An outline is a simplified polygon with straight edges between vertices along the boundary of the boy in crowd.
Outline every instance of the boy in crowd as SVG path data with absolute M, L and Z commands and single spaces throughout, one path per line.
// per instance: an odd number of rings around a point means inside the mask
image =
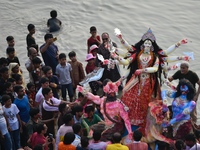
M 98 46 L 101 44 L 101 40 L 99 35 L 97 35 L 97 30 L 95 26 L 91 26 L 93 27 L 90 27 L 90 31 L 91 37 L 87 40 L 88 52 L 87 50 L 88 54 L 90 50 L 90 47 L 94 44 Z
M 11 63 L 18 63 L 20 67 L 20 63 L 19 60 L 17 56 L 15 56 L 15 51 L 14 47 L 8 47 L 6 50 L 7 57 L 8 65 Z
M 73 79 L 71 78 L 73 78 L 72 73 L 72 68 L 70 64 L 66 62 L 66 55 L 63 53 L 62 52 L 59 56 L 60 63 L 57 65 L 56 70 L 56 74 L 58 77 L 59 81 L 61 85 L 61 89 L 62 95 L 63 100 L 66 100 L 66 88 L 68 91 L 68 93 L 70 100 L 71 103 L 73 100 L 73 95 L 74 95 L 73 91 L 73 87 L 72 83 Z
M 49 27 L 49 32 L 54 32 L 60 30 L 62 22 L 58 19 L 57 18 L 57 11 L 56 10 L 52 10 L 50 13 L 51 18 L 49 19 L 48 19 L 47 23 L 47 27 Z
M 8 46 L 9 47 L 15 48 L 14 47 L 15 43 L 14 38 L 13 36 L 8 36 L 6 39 Z

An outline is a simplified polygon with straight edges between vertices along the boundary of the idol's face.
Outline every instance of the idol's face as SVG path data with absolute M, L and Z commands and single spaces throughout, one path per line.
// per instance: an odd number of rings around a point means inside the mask
M 145 50 L 147 47 L 148 49 L 151 48 L 152 44 L 153 43 L 149 40 L 146 40 L 144 43 Z
M 181 85 L 180 88 L 180 92 L 181 90 L 182 94 L 187 93 L 188 93 L 188 91 L 189 89 L 187 85 Z

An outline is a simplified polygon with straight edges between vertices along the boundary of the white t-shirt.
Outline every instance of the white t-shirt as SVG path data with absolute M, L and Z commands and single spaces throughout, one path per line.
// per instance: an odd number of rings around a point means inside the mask
M 5 118 L 3 114 L 4 113 L 3 108 L 0 102 L 0 130 L 3 136 L 4 135 L 7 133 L 8 133 L 7 126 Z
M 200 150 L 200 144 L 198 143 L 196 143 L 193 147 L 188 150 Z
M 91 143 L 88 145 L 88 149 L 91 150 L 106 150 L 107 144 L 106 142 L 101 142 L 103 141 L 96 143 Z
M 10 108 L 6 108 L 4 105 L 3 108 L 4 111 L 10 126 L 10 127 L 13 131 L 19 129 L 19 122 L 16 115 L 19 113 L 19 110 L 15 104 L 11 104 Z
M 35 101 L 35 102 L 40 103 L 41 103 L 44 98 L 43 94 L 42 93 L 42 87 L 41 87 L 36 94 Z
M 60 106 L 61 100 L 58 99 L 54 97 L 51 98 L 52 101 L 54 106 L 51 106 L 47 104 L 45 100 L 43 102 L 43 108 L 47 111 L 59 111 L 58 108 L 59 104 Z M 56 108 L 56 106 L 57 106 L 57 107 Z

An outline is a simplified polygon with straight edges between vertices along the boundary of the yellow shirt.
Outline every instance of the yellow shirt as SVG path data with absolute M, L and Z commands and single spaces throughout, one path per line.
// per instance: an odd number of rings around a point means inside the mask
M 128 150 L 130 149 L 126 146 L 119 143 L 114 143 L 116 144 L 109 144 L 106 148 L 106 150 Z

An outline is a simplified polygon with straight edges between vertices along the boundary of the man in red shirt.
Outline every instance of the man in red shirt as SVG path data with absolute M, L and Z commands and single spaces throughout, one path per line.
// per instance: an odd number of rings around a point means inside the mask
M 95 26 L 94 26 L 90 27 L 90 29 L 91 37 L 87 40 L 88 52 L 87 50 L 88 54 L 90 50 L 90 46 L 92 46 L 94 44 L 98 46 L 101 44 L 101 40 L 99 35 L 97 35 L 97 30 Z

